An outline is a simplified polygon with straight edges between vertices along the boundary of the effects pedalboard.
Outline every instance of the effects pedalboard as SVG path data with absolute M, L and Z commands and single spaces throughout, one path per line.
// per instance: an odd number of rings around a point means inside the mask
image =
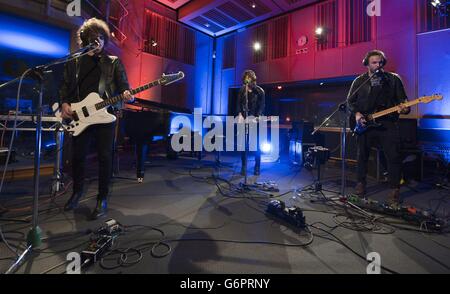
M 266 214 L 270 216 L 274 216 L 278 219 L 282 220 L 289 224 L 301 229 L 305 228 L 306 224 L 305 221 L 305 217 L 301 209 L 296 206 L 286 207 L 286 205 L 283 201 L 279 200 L 271 200 L 268 204 L 266 210 Z
M 355 195 L 349 195 L 346 197 L 341 197 L 339 201 L 346 203 L 346 202 L 351 203 L 359 207 L 373 212 L 378 213 L 384 214 L 396 217 L 402 218 L 407 221 L 416 223 L 420 224 L 426 222 L 427 229 L 435 231 L 440 231 L 447 226 L 447 222 L 445 219 L 439 218 L 429 211 L 417 208 L 412 206 L 402 205 L 395 207 L 389 206 L 388 204 L 374 200 L 361 198 Z
M 257 188 L 263 191 L 275 192 L 279 192 L 278 184 L 276 182 L 272 181 L 268 181 L 264 182 L 256 182 L 255 185 Z
M 118 222 L 113 219 L 105 221 L 105 225 L 96 230 L 91 237 L 89 244 L 86 249 L 81 252 L 81 260 L 82 264 L 88 264 L 95 263 L 102 257 L 105 252 L 111 248 L 116 238 L 123 232 L 123 228 Z

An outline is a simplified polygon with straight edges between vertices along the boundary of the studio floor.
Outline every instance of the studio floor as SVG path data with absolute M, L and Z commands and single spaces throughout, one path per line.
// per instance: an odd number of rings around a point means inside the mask
M 327 163 L 322 169 L 323 194 L 310 192 L 307 187 L 314 182 L 316 173 L 290 164 L 288 160 L 282 158 L 279 162 L 262 164 L 261 177 L 252 176 L 254 161 L 249 161 L 249 183 L 276 183 L 280 192 L 240 191 L 239 187 L 244 178 L 239 175 L 240 161 L 238 156 L 221 157 L 222 163 L 218 164 L 212 154 L 207 155 L 200 161 L 185 156 L 172 161 L 156 155 L 149 158 L 143 183 L 137 183 L 133 156 L 124 154 L 121 158 L 119 168 L 113 179 L 108 218 L 93 221 L 88 218 L 95 204 L 97 184 L 95 159 L 88 168 L 87 192 L 76 211 L 64 212 L 62 208 L 71 194 L 70 177 L 65 178 L 66 189 L 53 198 L 48 195 L 52 177 L 41 177 L 40 184 L 39 226 L 42 230 L 42 244 L 27 257 L 15 273 L 65 273 L 67 253 L 85 251 L 92 234 L 110 217 L 125 227 L 101 262 L 82 267 L 82 272 L 88 274 L 105 273 L 109 274 L 128 273 L 229 274 L 233 273 L 314 274 L 346 273 L 365 274 L 369 265 L 367 255 L 373 251 L 379 254 L 383 273 L 450 273 L 450 238 L 446 227 L 440 233 L 432 232 L 427 224 L 371 213 L 366 214 L 353 207 L 346 206 L 333 191 L 339 191 L 341 187 L 341 174 L 339 164 Z M 1 216 L 1 229 L 10 249 L 4 242 L 0 242 L 0 271 L 5 273 L 18 255 L 26 248 L 26 236 L 30 228 L 33 185 L 32 179 L 7 182 L 0 198 L 2 206 L 10 209 Z M 443 219 L 449 219 L 450 190 L 438 189 L 431 178 L 422 182 L 410 182 L 400 188 L 404 204 L 429 211 Z M 287 205 L 300 207 L 306 219 L 306 228 L 299 229 L 265 213 L 267 205 L 270 200 L 283 200 Z M 368 189 L 368 198 L 383 201 L 387 196 L 387 187 L 371 178 Z M 354 170 L 350 167 L 347 171 L 347 193 L 353 193 Z

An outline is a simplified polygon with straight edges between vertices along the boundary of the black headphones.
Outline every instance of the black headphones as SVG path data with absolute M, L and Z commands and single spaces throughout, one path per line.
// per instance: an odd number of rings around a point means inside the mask
M 368 66 L 369 65 L 369 61 L 370 57 L 375 56 L 381 56 L 382 58 L 382 62 L 381 66 L 385 66 L 387 64 L 387 60 L 386 56 L 383 51 L 379 50 L 372 50 L 367 53 L 363 60 L 363 64 L 364 66 Z
M 84 30 L 80 30 L 80 38 L 82 42 L 82 46 L 87 46 L 94 42 L 94 40 L 89 40 L 89 34 L 87 34 Z
M 81 41 L 82 41 L 82 45 L 85 46 L 87 46 L 89 42 L 88 41 L 86 38 L 85 33 L 85 31 L 84 30 L 80 30 L 80 33 L 79 33 Z

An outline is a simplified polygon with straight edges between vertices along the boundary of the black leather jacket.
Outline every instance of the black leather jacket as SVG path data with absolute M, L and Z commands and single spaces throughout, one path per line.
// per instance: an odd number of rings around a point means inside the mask
M 401 79 L 396 73 L 384 72 L 384 75 L 386 82 L 383 86 L 382 94 L 384 99 L 385 105 L 380 105 L 378 101 L 374 101 L 370 94 L 371 92 L 371 83 L 369 82 L 364 85 L 356 94 L 351 97 L 350 96 L 368 77 L 368 73 L 363 74 L 356 78 L 353 83 L 349 92 L 348 99 L 349 109 L 354 113 L 359 112 L 365 114 L 370 114 L 380 110 L 392 107 L 404 102 L 408 99 Z M 398 119 L 398 114 L 393 114 L 390 118 Z
M 98 93 L 101 97 L 108 98 L 120 94 L 129 89 L 128 79 L 123 65 L 119 58 L 115 56 L 111 56 L 103 54 L 100 59 L 100 66 L 101 74 Z M 62 86 L 60 89 L 60 95 L 61 103 L 74 103 L 82 100 L 86 97 L 79 97 L 78 77 L 80 69 L 79 68 L 79 60 L 77 58 L 71 62 L 67 63 L 64 68 L 64 77 Z M 123 103 L 119 103 L 113 106 L 116 108 L 121 108 Z
M 256 117 L 264 115 L 265 103 L 265 93 L 263 89 L 259 86 L 255 85 L 252 90 L 253 91 L 248 93 L 248 108 L 249 116 L 253 115 Z M 237 104 L 236 111 L 237 116 L 240 112 L 244 117 L 245 105 L 245 87 L 241 87 L 238 94 Z

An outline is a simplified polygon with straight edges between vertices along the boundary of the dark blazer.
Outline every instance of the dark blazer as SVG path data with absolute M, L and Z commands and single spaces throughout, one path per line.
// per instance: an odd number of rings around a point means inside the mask
M 256 117 L 264 114 L 265 104 L 265 94 L 264 90 L 260 87 L 256 85 L 252 90 L 252 92 L 248 94 L 248 107 L 249 115 L 252 115 Z M 238 95 L 236 111 L 236 115 L 240 113 L 244 116 L 245 104 L 245 87 L 241 87 Z
M 122 63 L 118 57 L 104 54 L 100 59 L 100 66 L 101 74 L 98 93 L 102 98 L 108 98 L 120 94 L 129 89 L 129 85 L 125 69 Z M 74 60 L 65 64 L 64 71 L 64 77 L 62 86 L 60 89 L 60 95 L 61 103 L 74 103 L 82 100 L 86 97 L 79 97 L 78 79 L 79 71 L 79 59 Z M 119 108 L 123 107 L 121 102 L 114 106 Z
M 370 82 L 368 82 L 356 93 L 351 97 L 352 93 L 369 77 L 368 72 L 357 77 L 354 81 L 349 92 L 347 100 L 348 101 L 349 109 L 354 113 L 359 112 L 365 114 L 369 114 L 375 112 L 380 107 L 375 100 L 370 98 L 371 86 Z M 383 100 L 387 103 L 380 108 L 386 109 L 392 107 L 404 102 L 408 99 L 400 76 L 394 73 L 384 72 L 385 83 L 381 95 L 383 95 Z M 393 115 L 398 118 L 398 113 Z

